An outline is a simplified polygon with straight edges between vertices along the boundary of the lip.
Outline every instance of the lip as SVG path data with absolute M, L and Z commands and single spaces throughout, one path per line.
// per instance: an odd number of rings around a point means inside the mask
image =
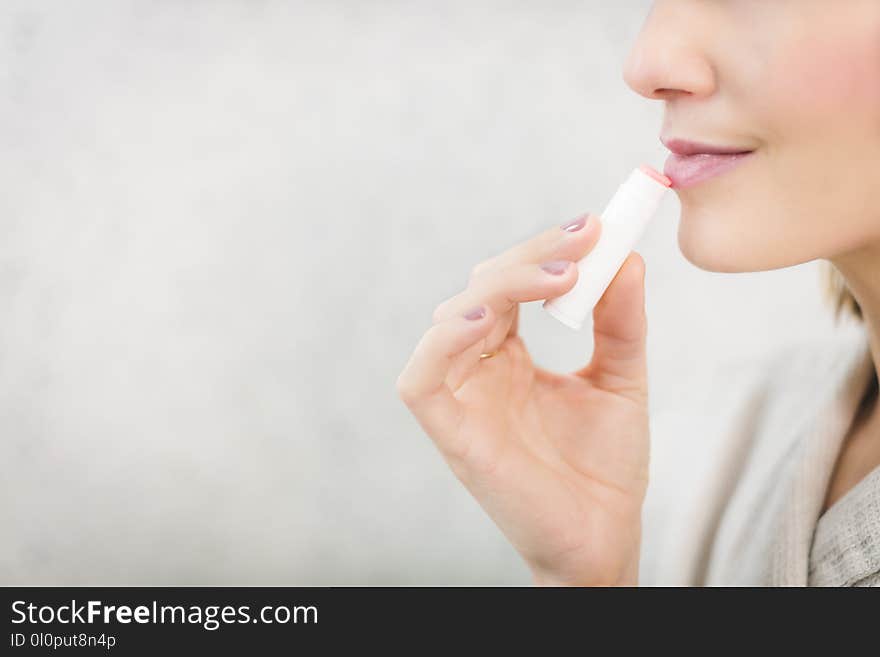
M 661 139 L 662 143 L 672 152 L 665 163 L 664 174 L 672 180 L 673 188 L 680 189 L 688 188 L 727 172 L 743 163 L 755 150 L 740 147 L 713 145 L 678 139 Z

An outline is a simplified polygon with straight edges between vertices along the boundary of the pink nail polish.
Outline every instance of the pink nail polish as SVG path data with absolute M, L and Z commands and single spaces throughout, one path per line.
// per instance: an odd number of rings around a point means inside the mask
M 484 306 L 479 306 L 472 309 L 465 314 L 464 313 L 464 317 L 469 320 L 477 320 L 482 318 L 486 315 Z
M 561 226 L 562 229 L 568 232 L 575 232 L 581 230 L 586 224 L 587 219 L 588 215 L 583 215 Z
M 558 260 L 556 261 L 552 261 L 542 264 L 541 267 L 544 271 L 553 275 L 562 275 L 567 269 L 570 261 Z

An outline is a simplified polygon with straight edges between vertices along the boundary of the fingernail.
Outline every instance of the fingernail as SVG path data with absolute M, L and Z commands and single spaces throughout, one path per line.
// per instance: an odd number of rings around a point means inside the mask
M 553 275 L 561 275 L 566 271 L 569 265 L 569 261 L 561 260 L 547 262 L 541 265 L 541 268 L 545 271 Z
M 482 305 L 472 309 L 463 315 L 467 320 L 476 320 L 480 319 L 484 317 L 486 313 L 484 308 Z
M 586 224 L 588 215 L 584 215 L 562 225 L 561 228 L 568 232 L 575 232 L 581 230 Z

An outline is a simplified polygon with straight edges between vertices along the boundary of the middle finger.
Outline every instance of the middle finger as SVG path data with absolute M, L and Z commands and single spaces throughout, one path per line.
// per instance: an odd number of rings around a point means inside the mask
M 575 284 L 577 277 L 577 268 L 572 260 L 554 260 L 540 264 L 520 264 L 490 271 L 481 276 L 462 292 L 442 303 L 434 312 L 434 322 L 441 322 L 471 307 L 481 304 L 488 304 L 499 317 L 511 310 L 516 304 L 549 298 L 562 295 Z

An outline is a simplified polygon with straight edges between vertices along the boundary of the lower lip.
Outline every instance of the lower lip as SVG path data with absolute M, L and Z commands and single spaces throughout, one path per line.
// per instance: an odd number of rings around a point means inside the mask
M 691 187 L 729 171 L 745 161 L 753 152 L 730 154 L 706 154 L 684 155 L 671 154 L 665 163 L 664 174 L 672 180 L 673 189 L 681 189 Z

